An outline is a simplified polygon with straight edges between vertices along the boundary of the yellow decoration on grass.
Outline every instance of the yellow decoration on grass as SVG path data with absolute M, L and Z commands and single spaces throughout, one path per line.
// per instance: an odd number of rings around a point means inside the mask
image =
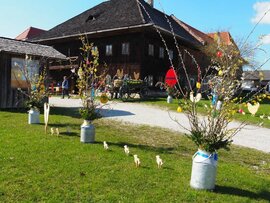
M 179 106 L 177 109 L 177 112 L 180 113 L 184 110 Z

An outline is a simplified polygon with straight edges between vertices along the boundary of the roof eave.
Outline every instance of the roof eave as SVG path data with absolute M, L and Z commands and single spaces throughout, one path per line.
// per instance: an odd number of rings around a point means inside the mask
M 187 43 L 191 44 L 196 47 L 199 48 L 197 47 L 201 47 L 201 44 L 192 42 L 192 41 L 186 39 L 181 36 L 174 33 L 174 35 L 183 41 L 187 42 Z M 172 32 L 165 29 L 161 27 L 155 25 L 155 26 L 152 27 L 159 29 L 160 31 L 161 29 L 161 31 L 171 35 L 173 35 L 173 33 Z
M 39 55 L 28 53 L 23 53 L 10 51 L 0 50 L 0 53 L 5 53 L 17 55 L 29 55 L 37 57 L 46 57 L 48 59 L 56 59 L 67 60 L 67 57 L 65 55 L 61 56 L 47 56 L 43 55 L 45 56 Z
M 144 24 L 132 26 L 123 27 L 119 28 L 108 29 L 95 31 L 82 33 L 71 35 L 64 36 L 60 37 L 54 37 L 45 39 L 33 40 L 33 42 L 42 42 L 46 41 L 57 40 L 69 38 L 79 37 L 83 35 L 90 35 L 94 34 L 110 32 L 115 31 L 124 30 L 140 28 L 152 26 L 153 24 L 151 23 L 147 23 L 149 24 Z

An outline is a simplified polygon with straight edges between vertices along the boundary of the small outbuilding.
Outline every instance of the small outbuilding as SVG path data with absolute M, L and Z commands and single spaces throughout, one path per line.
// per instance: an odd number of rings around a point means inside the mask
M 1 37 L 0 38 L 0 109 L 6 108 L 10 108 L 19 107 L 22 105 L 23 96 L 19 93 L 18 88 L 27 88 L 28 84 L 24 75 L 19 69 L 18 67 L 27 66 L 27 70 L 32 72 L 39 73 L 39 69 L 42 67 L 46 67 L 49 68 L 50 64 L 57 61 L 61 61 L 66 59 L 66 56 L 62 54 L 50 46 L 40 45 L 39 44 L 22 41 Z M 32 59 L 30 64 L 26 63 L 26 56 Z
M 243 81 L 242 86 L 243 90 L 254 91 L 261 90 L 259 89 L 264 89 L 269 92 L 270 92 L 270 70 L 257 70 L 255 71 L 244 71 L 243 76 Z

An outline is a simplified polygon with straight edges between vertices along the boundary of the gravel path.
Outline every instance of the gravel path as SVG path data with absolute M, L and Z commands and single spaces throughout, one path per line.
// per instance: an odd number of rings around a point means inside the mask
M 179 126 L 176 122 L 172 121 L 172 118 L 176 120 L 184 126 L 188 128 L 189 124 L 188 120 L 183 113 L 171 112 L 147 105 L 135 103 L 117 103 L 113 102 L 105 108 L 102 112 L 103 116 L 108 119 L 112 119 L 131 123 L 162 127 L 163 128 L 168 128 L 168 129 L 185 133 L 186 131 Z M 234 138 L 234 144 L 238 145 L 252 148 L 266 152 L 270 153 L 270 129 L 264 128 L 248 125 L 237 134 Z M 50 104 L 55 106 L 68 107 L 81 107 L 81 102 L 77 99 L 61 99 L 53 96 L 50 100 Z M 240 124 L 236 122 L 232 122 L 230 127 L 235 127 Z

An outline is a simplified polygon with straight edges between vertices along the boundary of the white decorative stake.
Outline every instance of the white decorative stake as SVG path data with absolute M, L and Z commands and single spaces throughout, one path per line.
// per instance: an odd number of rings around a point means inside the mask
M 249 103 L 247 103 L 248 110 L 252 115 L 252 117 L 253 115 L 254 117 L 257 112 L 260 106 L 260 103 L 255 103 L 257 104 L 253 105 Z
M 194 93 L 192 92 L 190 92 L 190 98 L 191 102 L 195 102 L 196 103 L 200 101 L 202 97 L 201 93 L 199 93 L 195 96 L 197 97 L 194 97 Z
M 139 159 L 137 154 L 134 155 L 134 160 L 136 167 L 140 167 L 141 164 L 140 159 Z
M 45 129 L 45 133 L 47 133 L 47 131 L 48 123 L 49 119 L 50 105 L 48 103 L 44 103 L 44 117 Z
M 124 145 L 124 151 L 127 156 L 128 156 L 130 152 L 128 146 L 126 145 Z
M 109 148 L 108 143 L 107 145 L 106 141 L 103 142 L 104 148 L 106 150 L 110 149 Z
M 158 166 L 158 168 L 162 168 L 163 162 L 163 161 L 158 154 L 157 156 L 156 154 L 156 162 Z

